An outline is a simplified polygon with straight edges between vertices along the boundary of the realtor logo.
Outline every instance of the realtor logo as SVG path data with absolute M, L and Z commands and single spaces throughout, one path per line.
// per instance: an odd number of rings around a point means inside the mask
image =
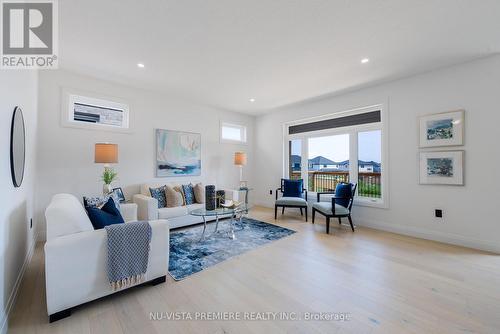
M 46 69 L 57 68 L 57 4 L 56 0 L 43 0 L 45 1 L 32 0 L 28 2 L 11 0 L 3 0 L 1 4 L 2 14 L 1 13 L 2 21 L 2 51 L 1 68 L 20 69 Z

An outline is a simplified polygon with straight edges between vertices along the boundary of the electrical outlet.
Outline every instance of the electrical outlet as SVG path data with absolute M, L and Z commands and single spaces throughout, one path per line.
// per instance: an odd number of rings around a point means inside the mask
M 271 189 L 269 192 L 270 196 L 271 195 L 273 194 L 273 190 Z
M 33 220 L 34 219 L 30 218 L 30 230 L 33 226 Z
M 443 210 L 441 209 L 435 209 L 435 217 L 438 218 L 443 218 Z

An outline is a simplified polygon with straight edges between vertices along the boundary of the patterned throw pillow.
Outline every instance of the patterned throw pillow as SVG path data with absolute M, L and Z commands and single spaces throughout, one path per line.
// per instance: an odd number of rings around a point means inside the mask
M 185 204 L 188 205 L 192 204 L 195 202 L 195 198 L 192 184 L 188 184 L 186 185 L 182 185 L 183 195 L 184 193 Z
M 96 197 L 83 197 L 84 206 L 87 207 L 99 208 L 100 209 L 108 202 L 109 198 L 112 198 L 115 205 L 118 210 L 120 210 L 120 200 L 118 194 L 115 192 L 113 192 L 109 194 L 104 196 Z
M 196 203 L 205 203 L 205 191 L 203 186 L 202 183 L 198 183 L 193 187 L 194 189 L 194 195 Z
M 182 206 L 183 204 L 183 196 L 181 192 L 177 191 L 172 187 L 168 186 L 166 186 L 166 190 L 165 190 L 167 201 L 167 206 L 168 208 Z
M 185 202 L 184 194 L 182 186 L 174 186 L 173 189 L 177 192 L 178 192 L 182 202 L 182 206 L 186 205 L 186 200 Z
M 166 186 L 160 186 L 162 187 L 154 188 L 149 188 L 151 195 L 153 198 L 157 199 L 158 203 L 158 208 L 165 208 L 167 205 L 166 192 Z

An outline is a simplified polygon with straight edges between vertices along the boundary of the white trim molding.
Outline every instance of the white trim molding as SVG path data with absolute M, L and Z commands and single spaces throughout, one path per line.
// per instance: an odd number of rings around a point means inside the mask
M 15 305 L 18 295 L 20 287 L 26 271 L 33 256 L 35 248 L 39 238 L 39 234 L 35 234 L 30 245 L 22 266 L 19 272 L 10 295 L 8 300 L 6 304 L 5 312 L 3 317 L 0 321 L 1 325 L 0 330 L 0 334 L 7 333 L 8 327 L 8 320 L 13 307 Z
M 384 222 L 357 218 L 354 218 L 355 225 L 363 226 L 392 233 L 403 235 L 449 244 L 456 245 L 479 250 L 500 254 L 500 246 L 498 243 L 486 241 L 481 239 L 477 239 L 455 234 L 432 230 L 418 228 L 410 226 L 406 226 Z

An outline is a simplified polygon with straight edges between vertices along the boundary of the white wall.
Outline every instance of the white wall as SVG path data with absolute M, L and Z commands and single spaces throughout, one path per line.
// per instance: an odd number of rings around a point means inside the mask
M 2 157 L 0 161 L 0 266 L 1 270 L 0 279 L 0 320 L 1 332 L 6 330 L 6 316 L 12 304 L 18 284 L 26 262 L 30 257 L 34 244 L 35 237 L 34 233 L 35 227 L 30 229 L 30 219 L 33 215 L 34 207 L 34 189 L 36 170 L 36 160 L 37 88 L 37 73 L 33 71 L 15 70 L 5 70 L 0 72 L 0 113 L 2 121 L 0 125 L 0 150 Z M 21 187 L 15 188 L 12 183 L 10 167 L 10 137 L 12 114 L 16 105 L 22 108 L 24 114 L 26 137 L 26 161 L 24 179 Z
M 500 252 L 500 220 L 498 215 L 500 187 L 494 166 L 500 165 L 500 157 L 497 138 L 500 124 L 500 55 L 480 60 L 345 94 L 285 107 L 257 118 L 255 149 L 257 153 L 255 175 L 259 175 L 256 185 L 255 197 L 261 199 L 260 204 L 270 206 L 274 203 L 268 190 L 277 188 L 283 169 L 283 123 L 299 119 L 327 114 L 380 103 L 388 103 L 389 113 L 390 208 L 386 209 L 355 207 L 353 214 L 355 223 L 416 236 Z M 418 185 L 418 147 L 417 116 L 425 114 L 443 112 L 457 109 L 466 109 L 465 132 L 465 146 L 458 148 L 465 150 L 465 187 Z M 444 220 L 440 223 L 434 217 L 434 208 L 443 208 Z
M 234 151 L 242 150 L 247 152 L 249 161 L 253 161 L 253 132 L 255 117 L 195 104 L 158 93 L 122 86 L 61 70 L 40 72 L 39 89 L 40 108 L 39 127 L 39 144 L 38 161 L 39 175 L 37 187 L 37 215 L 41 222 L 41 234 L 45 229 L 43 213 L 53 194 L 64 192 L 72 193 L 80 198 L 85 195 L 99 195 L 102 191 L 101 174 L 104 166 L 94 163 L 94 144 L 98 142 L 107 142 L 119 144 L 119 163 L 114 166 L 119 175 L 119 179 L 114 185 L 123 187 L 126 197 L 139 192 L 139 183 L 150 182 L 185 182 L 201 180 L 207 183 L 214 183 L 220 187 L 235 188 L 239 182 L 239 169 L 232 164 Z M 90 130 L 62 127 L 60 120 L 62 97 L 62 90 L 70 88 L 98 98 L 112 97 L 127 101 L 130 106 L 132 134 Z M 169 129 L 202 133 L 202 177 L 183 177 L 155 179 L 155 128 Z M 247 124 L 249 145 L 221 144 L 219 140 L 219 125 L 221 120 Z M 244 169 L 244 179 L 252 181 L 251 165 Z

